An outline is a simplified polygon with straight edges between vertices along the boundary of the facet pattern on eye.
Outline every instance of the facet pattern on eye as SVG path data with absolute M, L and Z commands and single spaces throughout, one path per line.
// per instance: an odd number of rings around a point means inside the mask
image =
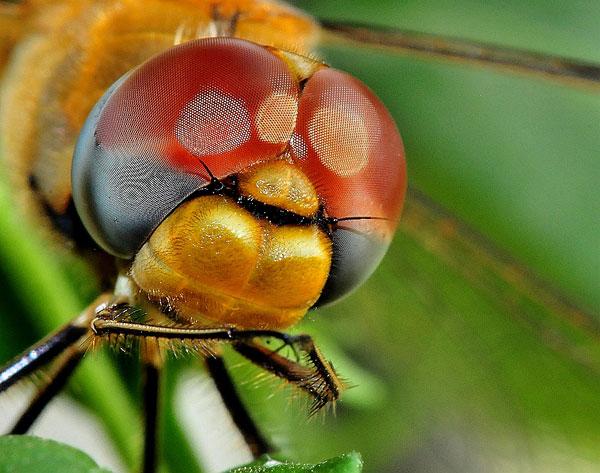
M 355 175 L 364 169 L 369 160 L 370 150 L 369 145 L 371 138 L 362 114 L 346 107 L 344 101 L 338 105 L 325 106 L 316 110 L 309 122 L 308 127 L 310 142 L 322 164 L 332 172 L 342 177 L 347 177 Z
M 109 152 L 98 146 L 94 155 L 98 165 L 89 180 L 89 191 L 93 198 L 89 199 L 90 207 L 88 211 L 93 217 L 93 236 L 100 245 L 116 255 L 127 258 L 133 256 L 143 243 L 168 214 L 187 197 L 197 189 L 205 185 L 207 181 L 198 175 L 183 174 L 161 162 L 160 158 L 149 153 L 135 155 Z
M 256 126 L 259 138 L 264 141 L 269 143 L 288 142 L 291 137 L 295 127 L 298 107 L 297 98 L 287 94 L 277 93 L 273 93 L 262 102 L 256 114 Z
M 183 109 L 180 114 L 175 127 L 175 134 L 180 144 L 194 155 L 200 157 L 219 154 L 232 151 L 248 141 L 251 135 L 251 125 L 249 113 L 244 103 L 234 97 L 225 94 L 216 89 L 212 89 L 195 96 Z
M 133 72 L 130 79 L 115 94 L 106 107 L 98 125 L 98 133 L 102 142 L 111 147 L 127 144 L 134 146 L 139 143 L 162 148 L 164 161 L 184 172 L 196 172 L 201 158 L 216 176 L 223 177 L 240 170 L 257 161 L 271 158 L 283 152 L 293 131 L 295 121 L 296 107 L 285 107 L 274 110 L 270 104 L 274 97 L 288 97 L 287 103 L 297 101 L 299 90 L 298 84 L 284 62 L 265 48 L 245 41 L 231 38 L 210 38 L 182 44 L 152 59 Z
M 329 277 L 319 299 L 314 306 L 322 306 L 335 301 L 348 294 L 362 284 L 374 271 L 383 257 L 387 249 L 386 244 L 364 232 L 357 232 L 349 228 L 340 227 L 333 234 L 332 242 L 333 248 L 333 258 Z
M 307 150 L 307 146 L 304 140 L 301 135 L 296 132 L 294 132 L 290 141 L 290 145 L 292 153 L 296 159 L 306 159 L 308 151 Z
M 74 191 L 76 206 L 82 209 L 84 224 L 106 250 L 118 256 L 131 257 L 158 224 L 184 199 L 195 190 L 206 185 L 208 178 L 200 160 L 219 178 L 227 177 L 257 162 L 278 157 L 287 147 L 296 122 L 299 86 L 284 62 L 265 48 L 245 41 L 229 38 L 213 38 L 183 44 L 151 59 L 114 85 L 91 114 L 75 156 L 75 182 L 88 188 Z M 146 221 L 136 220 L 136 216 L 145 215 Z
M 306 158 L 302 158 L 299 153 L 294 152 L 295 160 L 317 187 L 318 192 L 329 215 L 336 217 L 365 216 L 381 218 L 386 220 L 356 220 L 346 224 L 356 230 L 378 235 L 381 240 L 389 241 L 395 229 L 402 205 L 406 182 L 403 145 L 393 120 L 381 103 L 367 87 L 355 78 L 335 69 L 321 69 L 314 74 L 305 85 L 300 101 L 296 133 L 306 146 Z

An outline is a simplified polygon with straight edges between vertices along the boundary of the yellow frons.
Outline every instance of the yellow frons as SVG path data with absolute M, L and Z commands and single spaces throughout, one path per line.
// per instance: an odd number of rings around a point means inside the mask
M 243 194 L 252 197 L 258 201 L 284 209 L 302 216 L 310 217 L 318 211 L 319 203 L 316 191 L 309 179 L 301 170 L 285 161 L 281 160 L 259 164 L 251 168 L 246 172 L 240 175 L 239 182 L 240 189 Z

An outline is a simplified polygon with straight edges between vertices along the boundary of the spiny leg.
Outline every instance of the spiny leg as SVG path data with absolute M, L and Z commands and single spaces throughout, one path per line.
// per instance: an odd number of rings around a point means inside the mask
M 341 393 L 345 388 L 344 383 L 340 380 L 332 366 L 324 357 L 310 336 L 306 335 L 289 336 L 285 343 L 294 349 L 304 354 L 308 365 L 297 361 L 293 361 L 279 353 L 280 349 L 272 350 L 253 340 L 244 340 L 233 343 L 234 349 L 248 360 L 276 376 L 283 379 L 312 396 L 314 400 L 309 413 L 314 414 L 322 408 L 332 404 L 339 399 Z
M 36 344 L 7 364 L 0 372 L 0 392 L 4 391 L 33 372 L 53 362 L 55 363 L 47 377 L 48 381 L 39 391 L 25 411 L 11 430 L 11 434 L 23 434 L 30 428 L 45 407 L 64 386 L 79 363 L 87 347 L 85 343 L 89 330 L 89 322 L 95 315 L 99 307 L 103 307 L 107 302 L 110 296 L 102 295 L 77 318 L 57 331 Z
M 80 326 L 74 321 L 64 326 L 54 333 L 40 341 L 12 360 L 0 370 L 0 393 L 6 390 L 16 383 L 52 361 L 71 346 L 77 343 L 83 336 L 87 334 L 88 329 L 84 326 Z
M 252 454 L 255 459 L 274 450 L 262 434 L 246 409 L 241 400 L 221 356 L 207 356 L 205 362 L 209 373 L 214 381 L 224 403 L 238 429 L 241 433 Z
M 220 328 L 196 328 L 179 324 L 156 325 L 112 318 L 112 313 L 108 312 L 104 314 L 100 313 L 91 323 L 92 330 L 98 336 L 112 336 L 154 338 L 193 347 L 195 343 L 199 344 L 218 341 L 232 343 L 235 349 L 252 362 L 310 394 L 315 400 L 311 410 L 311 414 L 339 398 L 344 386 L 331 365 L 324 358 L 310 336 L 306 335 L 291 336 L 280 332 L 269 330 L 245 330 L 228 327 Z M 302 352 L 309 366 L 298 361 L 294 362 L 279 354 L 280 349 L 286 346 L 292 348 L 295 353 Z M 283 343 L 279 350 L 272 350 L 255 342 L 255 339 L 275 338 Z
M 112 296 L 106 294 L 101 296 L 86 308 L 81 315 L 55 332 L 34 345 L 10 362 L 0 370 L 0 393 L 1 393 L 41 368 L 54 363 L 46 377 L 47 381 L 41 388 L 11 430 L 11 434 L 23 434 L 28 430 L 48 404 L 64 386 L 81 360 L 82 356 L 89 345 L 89 324 L 98 311 L 105 307 Z

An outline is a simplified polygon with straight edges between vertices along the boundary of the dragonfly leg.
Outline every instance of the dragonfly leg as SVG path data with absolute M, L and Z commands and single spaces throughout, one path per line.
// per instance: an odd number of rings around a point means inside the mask
M 25 411 L 20 417 L 11 430 L 9 434 L 20 435 L 25 434 L 30 428 L 47 405 L 64 387 L 74 371 L 79 364 L 85 352 L 85 348 L 78 346 L 71 346 L 66 349 L 64 354 L 60 356 L 50 376 L 49 382 L 42 387 L 38 392 Z
M 289 345 L 294 351 L 303 354 L 304 360 L 298 360 L 294 361 L 280 354 L 281 347 L 275 350 L 266 347 L 262 344 L 257 343 L 255 339 L 243 340 L 233 343 L 234 349 L 251 362 L 309 394 L 314 399 L 309 414 L 314 414 L 322 408 L 332 404 L 339 399 L 341 393 L 345 387 L 330 363 L 324 357 L 309 335 L 299 335 L 293 336 L 280 334 L 286 338 L 285 344 Z
M 52 361 L 70 347 L 74 345 L 88 333 L 86 328 L 73 323 L 69 323 L 31 347 L 5 365 L 0 371 L 0 393 L 6 390 L 16 383 Z
M 46 381 L 37 393 L 11 430 L 10 434 L 24 434 L 32 425 L 49 402 L 60 392 L 67 382 L 89 346 L 90 336 L 89 324 L 99 310 L 106 306 L 110 299 L 111 295 L 105 294 L 98 298 L 75 319 L 17 356 L 0 370 L 0 393 L 5 391 L 37 370 L 52 364 L 45 377 Z
M 221 356 L 207 356 L 205 361 L 208 371 L 214 381 L 223 401 L 235 424 L 242 435 L 252 454 L 255 459 L 262 455 L 273 451 L 272 447 L 262 434 L 240 399 L 229 373 Z
M 206 349 L 205 344 L 211 342 L 231 343 L 238 352 L 257 365 L 308 393 L 314 398 L 311 414 L 336 401 L 345 385 L 338 377 L 330 363 L 325 359 L 309 335 L 290 335 L 272 330 L 246 330 L 230 327 L 200 328 L 175 324 L 156 325 L 112 318 L 109 310 L 106 315 L 100 314 L 92 322 L 91 326 L 95 335 L 101 337 L 118 337 L 149 338 L 190 347 L 199 346 Z M 275 339 L 283 343 L 276 351 L 256 342 L 256 340 Z M 297 359 L 293 361 L 279 353 L 286 346 L 292 349 Z
M 158 345 L 149 340 L 144 346 L 142 352 L 143 388 L 144 410 L 144 441 L 143 464 L 142 469 L 143 473 L 152 473 L 156 472 L 157 460 L 158 426 L 160 395 L 160 381 L 163 363 Z
M 14 384 L 55 359 L 66 350 L 84 340 L 89 334 L 89 325 L 98 311 L 105 307 L 112 296 L 105 294 L 98 298 L 78 317 L 47 337 L 43 339 L 12 360 L 0 369 L 0 394 Z

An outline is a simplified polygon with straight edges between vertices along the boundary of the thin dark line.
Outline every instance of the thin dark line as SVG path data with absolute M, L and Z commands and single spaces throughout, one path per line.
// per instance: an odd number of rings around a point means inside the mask
M 145 430 L 144 435 L 144 442 L 143 473 L 155 473 L 157 461 L 157 443 L 159 399 L 160 381 L 160 369 L 151 362 L 145 362 L 143 366 L 144 371 L 143 384 Z
M 290 343 L 291 337 L 276 331 L 268 330 L 238 330 L 231 328 L 202 329 L 161 326 L 146 324 L 108 320 L 97 317 L 92 321 L 91 326 L 94 333 L 100 336 L 113 334 L 128 335 L 143 337 L 151 337 L 168 339 L 193 340 L 218 340 L 227 341 L 242 340 L 257 337 L 271 337 L 279 339 L 286 343 Z
M 585 61 L 478 42 L 380 26 L 351 23 L 335 22 L 323 20 L 322 25 L 330 34 L 329 41 L 335 43 L 341 41 L 389 49 L 400 54 L 410 54 L 427 58 L 444 59 L 490 66 L 519 73 L 532 74 L 548 79 L 564 82 L 570 85 L 580 85 L 597 88 L 600 84 L 600 65 Z
M 130 335 L 142 337 L 152 337 L 170 339 L 203 339 L 226 340 L 231 339 L 231 329 L 191 329 L 185 328 L 157 326 L 134 323 L 96 319 L 92 321 L 93 330 L 99 335 L 112 334 Z
M 244 406 L 240 398 L 224 363 L 222 357 L 206 357 L 205 362 L 208 370 L 235 424 L 243 436 L 245 441 L 255 458 L 273 451 L 272 447 L 262 434 Z
M 334 225 L 340 222 L 358 220 L 377 220 L 390 221 L 390 219 L 385 217 L 371 216 L 349 216 L 345 217 L 329 217 L 326 219 L 328 223 Z
M 71 325 L 67 325 L 54 334 L 43 340 L 12 360 L 0 370 L 0 392 L 4 391 L 17 382 L 49 362 L 78 340 L 87 333 L 88 329 L 84 327 Z
M 470 251 L 477 251 L 478 255 L 488 259 L 486 267 L 499 275 L 504 271 L 519 275 L 523 284 L 515 287 L 527 297 L 548 308 L 566 320 L 572 325 L 585 327 L 596 340 L 600 340 L 600 323 L 592 308 L 579 305 L 516 259 L 485 236 L 445 208 L 440 205 L 423 192 L 409 185 L 405 215 L 399 228 L 413 235 L 421 235 L 424 225 L 416 226 L 412 221 L 435 225 L 439 225 L 445 222 L 451 222 L 455 229 L 452 238 L 463 245 Z
M 309 371 L 304 372 L 300 375 L 296 375 L 290 368 L 291 362 L 285 358 L 278 355 L 273 355 L 269 353 L 263 348 L 250 343 L 241 342 L 233 344 L 233 348 L 239 353 L 253 363 L 278 377 L 286 379 L 291 382 L 297 382 L 302 380 L 304 375 Z
M 84 351 L 76 350 L 65 359 L 54 374 L 51 380 L 36 396 L 26 410 L 12 428 L 10 434 L 15 435 L 20 435 L 25 434 L 36 420 L 47 405 L 64 387 L 79 364 L 83 357 Z

